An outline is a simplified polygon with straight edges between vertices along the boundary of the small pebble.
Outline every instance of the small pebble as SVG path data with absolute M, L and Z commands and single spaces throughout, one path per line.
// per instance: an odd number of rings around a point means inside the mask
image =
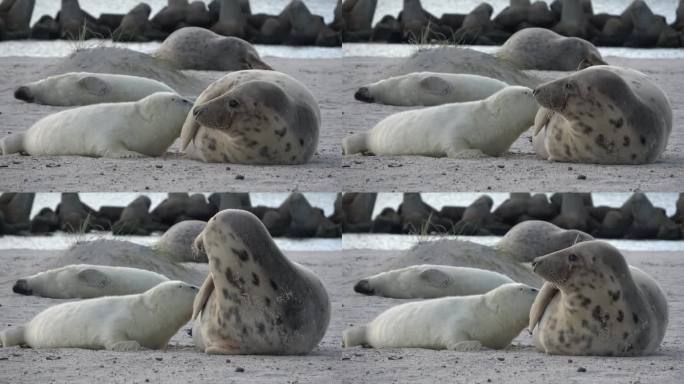
M 246 178 L 244 177 L 246 176 L 242 175 L 239 174 L 235 176 L 235 179 L 238 180 L 243 180 Z
M 506 359 L 503 357 L 498 357 L 496 358 L 500 361 L 504 361 Z
M 588 178 L 584 175 L 578 175 L 577 178 L 579 180 L 585 180 Z
M 230 363 L 232 361 L 230 359 L 226 359 L 226 363 Z
M 577 370 L 577 372 L 585 372 L 587 371 L 586 368 L 582 367 L 579 367 Z
M 161 357 L 156 357 L 154 358 L 158 361 L 162 361 L 164 359 Z
M 235 370 L 235 372 L 245 372 L 245 369 L 241 367 L 237 367 Z

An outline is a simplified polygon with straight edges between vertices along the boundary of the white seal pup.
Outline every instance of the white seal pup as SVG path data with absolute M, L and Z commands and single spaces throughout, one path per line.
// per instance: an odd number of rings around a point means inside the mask
M 535 120 L 534 146 L 538 156 L 553 161 L 606 164 L 642 164 L 655 162 L 665 149 L 672 129 L 672 111 L 670 103 L 662 89 L 644 74 L 635 70 L 613 66 L 593 66 L 563 78 L 540 85 L 534 92 L 541 107 Z
M 434 106 L 449 103 L 474 101 L 484 99 L 508 86 L 506 82 L 483 76 L 468 74 L 461 74 L 426 72 L 416 72 L 400 76 L 392 77 L 373 83 L 365 85 L 358 89 L 354 96 L 356 100 L 372 103 L 400 106 Z
M 504 349 L 525 327 L 529 319 L 529 310 L 538 292 L 538 289 L 519 283 L 511 283 L 500 286 L 483 295 L 448 297 L 412 302 L 393 307 L 383 312 L 368 324 L 349 328 L 343 332 L 343 347 L 351 347 L 361 345 L 377 348 L 381 347 L 444 349 L 459 351 L 479 350 L 483 347 L 494 349 Z
M 181 147 L 189 157 L 207 162 L 224 162 L 244 164 L 301 164 L 309 161 L 317 150 L 321 120 L 319 106 L 311 92 L 301 83 L 288 75 L 275 71 L 250 70 L 233 72 L 216 81 L 199 95 L 192 110 L 188 115 L 181 132 Z
M 502 46 L 495 56 L 510 62 L 520 69 L 525 70 L 539 70 L 574 71 L 596 65 L 602 65 L 606 64 L 597 48 L 589 41 L 576 37 L 566 37 L 545 28 L 525 28 L 512 35 Z
M 194 303 L 193 318 L 193 338 L 197 347 L 208 354 L 274 354 L 291 355 L 308 353 L 319 343 L 327 329 L 330 318 L 330 304 L 326 289 L 314 273 L 300 265 L 289 261 L 280 251 L 259 219 L 247 211 L 228 209 L 216 214 L 208 223 L 194 243 L 198 251 L 206 254 L 209 261 L 209 273 Z
M 174 93 L 161 92 L 153 94 L 137 102 L 95 104 L 62 111 L 48 116 L 38 121 L 25 132 L 13 134 L 0 140 L 0 153 L 4 155 L 20 152 L 25 152 L 31 155 L 77 155 L 98 157 L 127 158 L 162 155 L 179 135 L 184 119 L 192 105 L 190 101 Z
M 77 265 L 70 265 L 38 273 L 18 280 L 13 287 L 13 292 L 25 295 L 31 295 L 59 299 L 82 298 L 92 298 L 106 296 L 115 296 L 141 293 L 161 283 L 170 280 L 166 277 L 155 272 L 135 268 L 79 264 Z
M 109 74 L 78 72 L 72 72 L 53 76 L 20 86 L 15 90 L 14 97 L 30 103 L 58 106 L 77 106 L 104 103 L 138 101 L 156 92 L 168 92 L 175 93 L 177 92 L 165 84 L 156 80 L 142 77 L 114 74 Z
M 483 269 L 440 265 L 416 265 L 380 273 L 361 280 L 354 287 L 354 291 L 359 293 L 400 299 L 421 298 L 436 298 L 448 296 L 463 296 L 483 294 L 503 284 L 514 283 L 512 279 L 500 273 Z
M 249 43 L 239 38 L 230 36 L 222 36 L 207 29 L 198 27 L 185 27 L 177 30 L 167 37 L 153 55 L 158 59 L 168 62 L 180 69 L 227 71 L 233 71 L 251 69 L 271 70 L 271 67 L 262 61 L 256 49 Z
M 380 122 L 368 132 L 358 133 L 344 138 L 342 145 L 344 154 L 367 153 L 378 155 L 416 155 L 457 158 L 478 157 L 483 155 L 498 156 L 505 152 L 516 139 L 533 124 L 538 107 L 530 89 L 522 86 L 509 86 L 484 100 L 461 103 L 455 103 L 420 109 L 406 111 L 391 115 Z
M 41 312 L 24 325 L 10 328 L 0 332 L 0 340 L 3 347 L 18 345 L 27 345 L 34 348 L 69 348 L 106 349 L 116 351 L 136 351 L 143 348 L 154 349 L 163 349 L 174 334 L 190 319 L 192 312 L 192 303 L 198 291 L 196 287 L 180 281 L 166 281 L 141 294 L 121 296 L 112 296 L 65 303 L 53 306 Z
M 494 246 L 500 253 L 519 262 L 532 262 L 534 258 L 567 248 L 577 243 L 595 239 L 590 235 L 581 231 L 572 229 L 567 230 L 545 221 L 535 220 L 529 220 L 517 224 L 507 232 L 499 242 Z
M 536 347 L 547 354 L 577 355 L 626 356 L 645 355 L 654 352 L 663 340 L 668 322 L 668 304 L 663 290 L 653 278 L 637 268 L 629 266 L 616 248 L 605 242 L 592 240 L 534 259 L 533 271 L 546 280 L 530 312 L 529 330 L 533 330 Z

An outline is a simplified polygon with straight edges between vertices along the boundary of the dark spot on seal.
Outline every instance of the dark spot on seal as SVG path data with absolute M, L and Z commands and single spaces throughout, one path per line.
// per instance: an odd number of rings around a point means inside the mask
M 241 261 L 245 262 L 249 260 L 249 255 L 247 251 L 245 250 L 240 250 L 232 248 L 231 247 L 231 251 L 238 256 L 238 257 Z
M 214 138 L 210 138 L 208 141 L 208 145 L 207 146 L 209 150 L 214 151 L 218 148 L 216 146 L 216 141 Z
M 560 330 L 562 331 L 559 331 L 559 335 L 558 340 L 560 343 L 565 343 L 564 331 Z
M 259 155 L 263 157 L 269 157 L 268 148 L 268 146 L 262 146 L 259 151 Z
M 302 146 L 303 148 L 304 144 L 304 140 L 302 139 L 299 140 L 300 146 Z
M 616 318 L 616 319 L 618 322 L 622 322 L 624 319 L 624 314 L 622 310 L 618 310 L 618 314 Z
M 277 316 L 275 320 L 275 324 L 278 325 L 284 324 L 283 323 L 283 318 L 282 320 L 281 316 Z
M 246 326 L 243 326 L 242 330 L 242 334 L 244 335 L 248 335 L 249 333 L 249 332 Z
M 291 143 L 289 142 L 287 142 L 285 146 L 285 152 L 289 152 L 291 149 Z
M 252 273 L 252 282 L 255 286 L 259 286 L 260 285 L 260 281 L 259 277 L 256 273 Z
M 296 155 L 294 155 L 291 157 L 291 161 L 295 161 L 296 159 Z
M 278 136 L 282 138 L 287 132 L 287 127 L 283 126 L 280 130 L 274 129 L 274 133 Z
M 580 123 L 580 125 L 583 129 L 583 133 L 586 134 L 591 134 L 589 133 L 593 132 L 593 128 L 590 126 L 584 123 Z
M 222 291 L 222 292 L 224 299 L 227 298 L 228 298 L 229 293 L 227 289 L 223 288 Z
M 581 305 L 582 307 L 587 308 L 591 303 L 592 302 L 590 298 L 586 297 L 582 300 Z
M 602 322 L 601 310 L 601 306 L 599 305 L 597 305 L 592 312 L 592 318 L 597 321 Z
M 278 286 L 273 279 L 269 279 L 270 286 L 271 286 L 273 290 L 278 290 Z
M 586 319 L 582 319 L 581 324 L 583 328 L 587 328 L 587 329 L 589 328 L 589 324 L 587 320 Z
M 634 312 L 631 314 L 633 315 L 633 319 L 634 323 L 638 323 L 639 319 L 636 313 Z
M 637 158 L 637 154 L 632 154 L 631 157 L 632 160 L 635 160 Z
M 628 338 L 629 334 L 628 332 L 624 332 L 622 336 L 623 336 L 623 340 Z
M 593 114 L 588 112 L 587 115 L 589 117 L 593 119 L 594 117 L 595 119 L 595 115 L 593 115 Z
M 257 330 L 259 334 L 263 335 L 265 332 L 265 326 L 264 324 L 259 322 L 258 324 L 257 322 Z
M 640 141 L 642 145 L 646 145 L 646 138 L 644 136 L 640 136 Z
M 618 120 L 609 119 L 609 123 L 613 125 L 616 129 L 620 129 L 623 125 L 624 124 L 624 120 L 621 116 Z
M 568 144 L 564 144 L 565 153 L 568 157 L 572 157 L 572 156 L 569 145 Z
M 258 142 L 254 140 L 249 140 L 251 141 L 248 141 L 247 145 L 250 149 L 251 148 L 255 147 L 258 143 Z
M 624 147 L 628 147 L 630 145 L 631 141 L 630 137 L 628 136 L 624 136 L 623 139 L 623 145 Z
M 611 297 L 614 302 L 618 300 L 619 300 L 621 293 L 622 292 L 618 290 L 618 291 L 613 292 L 610 290 L 608 290 L 608 293 L 610 297 Z
M 265 304 L 268 308 L 269 306 L 270 308 L 271 302 L 270 298 L 266 297 L 265 298 Z

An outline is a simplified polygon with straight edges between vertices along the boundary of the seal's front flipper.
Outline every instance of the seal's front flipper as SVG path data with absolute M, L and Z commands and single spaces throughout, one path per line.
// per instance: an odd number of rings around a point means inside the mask
M 131 340 L 126 340 L 128 341 L 123 341 L 109 342 L 105 344 L 105 348 L 112 351 L 124 352 L 133 351 L 138 351 L 144 349 L 137 341 Z
M 240 350 L 239 344 L 235 341 L 228 339 L 224 339 L 217 341 L 212 341 L 210 345 L 205 349 L 205 354 L 219 354 L 223 355 L 238 354 Z
M 443 79 L 439 77 L 434 76 L 430 76 L 420 80 L 419 84 L 421 88 L 428 93 L 438 96 L 446 96 L 450 94 L 452 90 L 452 86 L 448 82 Z
M 462 341 L 447 345 L 447 349 L 454 351 L 463 352 L 469 352 L 482 350 L 483 346 L 480 341 L 474 340 L 468 340 L 466 341 Z
M 530 312 L 528 329 L 530 333 L 532 332 L 538 323 L 541 319 L 545 310 L 559 290 L 556 286 L 549 282 L 545 282 L 532 305 Z
M 342 144 L 343 151 L 343 155 L 348 155 L 363 152 L 369 151 L 367 145 L 368 133 L 363 133 L 356 133 L 351 135 L 344 138 Z
M 448 287 L 451 282 L 451 277 L 444 272 L 438 269 L 431 269 L 433 268 L 420 272 L 419 277 L 422 281 L 431 286 L 437 288 L 444 288 Z
M 345 348 L 361 345 L 363 346 L 367 345 L 366 335 L 366 331 L 367 327 L 364 325 L 360 325 L 362 326 L 357 326 L 346 329 L 343 333 L 343 339 L 342 346 Z
M 78 80 L 77 84 L 89 93 L 96 96 L 103 96 L 110 92 L 111 88 L 109 84 L 103 80 L 97 77 L 93 76 L 87 76 Z
M 0 347 L 7 347 L 17 345 L 25 345 L 26 343 L 24 336 L 24 331 L 25 327 L 23 325 L 6 329 L 0 333 Z
M 0 155 L 6 155 L 25 151 L 24 146 L 24 141 L 25 133 L 16 133 L 0 139 Z

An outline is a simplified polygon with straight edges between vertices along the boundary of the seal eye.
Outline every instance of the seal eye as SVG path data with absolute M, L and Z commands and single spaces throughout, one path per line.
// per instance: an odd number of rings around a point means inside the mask
M 565 87 L 568 91 L 569 90 L 573 88 L 573 84 L 569 82 L 568 81 L 565 85 Z
M 233 99 L 232 98 L 229 102 L 229 106 L 233 108 L 235 108 L 239 106 L 239 102 L 237 100 Z
M 571 262 L 576 262 L 578 259 L 577 255 L 573 253 L 572 253 L 568 256 L 568 260 Z

